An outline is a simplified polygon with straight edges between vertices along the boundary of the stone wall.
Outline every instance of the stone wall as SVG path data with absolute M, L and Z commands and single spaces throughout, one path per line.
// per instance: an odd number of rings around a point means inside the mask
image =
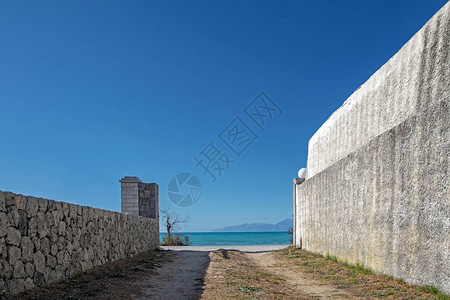
M 450 75 L 449 39 L 450 25 L 450 5 L 448 2 L 439 12 L 434 15 L 420 31 L 416 34 L 384 65 L 347 99 L 341 107 L 332 114 L 329 118 L 312 137 L 309 142 L 307 165 L 307 179 L 313 176 L 367 143 L 373 138 L 399 124 L 428 106 L 440 101 L 449 95 L 450 89 L 449 79 Z
M 450 204 L 449 181 L 450 131 L 449 127 L 450 83 L 449 47 L 450 33 L 450 3 L 447 3 L 395 56 L 351 96 L 342 107 L 335 112 L 311 139 L 308 152 L 308 168 L 306 181 L 294 185 L 295 244 L 309 251 L 336 256 L 338 259 L 352 263 L 361 263 L 379 273 L 388 274 L 414 284 L 435 286 L 450 294 Z
M 154 249 L 159 245 L 159 223 L 157 218 L 147 218 L 49 200 L 0 191 L 0 294 L 14 294 L 33 287 L 40 286 L 74 276 L 78 273 L 108 262 L 132 256 L 142 252 Z

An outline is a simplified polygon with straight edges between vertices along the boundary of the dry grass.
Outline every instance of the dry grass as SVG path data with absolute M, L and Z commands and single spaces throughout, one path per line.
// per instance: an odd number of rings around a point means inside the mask
M 189 236 L 187 236 L 180 234 L 172 234 L 170 235 L 171 236 L 167 235 L 163 237 L 163 241 L 161 243 L 162 246 L 187 246 L 191 244 Z
M 210 254 L 211 261 L 205 279 L 205 288 L 202 295 L 202 299 L 316 299 L 320 298 L 337 299 L 450 299 L 433 287 L 423 288 L 406 284 L 401 280 L 397 280 L 387 276 L 374 274 L 371 270 L 364 268 L 360 265 L 350 265 L 339 262 L 335 257 L 329 256 L 325 257 L 291 247 L 287 249 L 261 255 L 228 250 L 215 251 Z
M 442 293 L 433 287 L 429 287 L 425 288 L 416 286 L 408 285 L 403 281 L 384 275 L 377 275 L 371 270 L 365 268 L 359 264 L 353 265 L 340 262 L 335 257 L 329 256 L 325 257 L 307 252 L 293 247 L 290 247 L 284 250 L 275 252 L 275 256 L 283 265 L 300 273 L 307 274 L 312 278 L 329 284 L 343 290 L 353 298 L 358 298 L 371 299 L 375 298 L 396 299 L 443 299 L 450 300 L 449 296 Z
M 200 299 L 309 299 L 306 297 L 302 297 L 296 294 L 294 289 L 282 278 L 278 275 L 269 273 L 263 268 L 257 265 L 242 252 L 229 250 L 218 250 L 210 253 L 211 262 L 205 277 L 205 288 Z

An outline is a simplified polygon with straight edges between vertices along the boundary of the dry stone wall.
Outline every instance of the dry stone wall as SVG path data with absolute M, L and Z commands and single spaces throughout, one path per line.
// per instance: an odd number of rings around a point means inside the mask
M 50 200 L 0 191 L 0 295 L 14 294 L 36 286 L 41 286 L 71 277 L 79 273 L 108 262 L 132 256 L 142 252 L 154 249 L 159 245 L 159 223 L 157 219 L 130 215 Z

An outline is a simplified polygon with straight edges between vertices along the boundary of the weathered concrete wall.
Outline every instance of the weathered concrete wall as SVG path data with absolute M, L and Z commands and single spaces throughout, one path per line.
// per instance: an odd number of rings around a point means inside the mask
M 450 20 L 450 3 L 447 3 L 421 30 L 402 47 L 400 51 L 396 54 L 347 99 L 341 107 L 333 113 L 330 117 L 313 136 L 310 140 L 307 164 L 307 179 L 313 176 L 367 143 L 373 138 L 399 124 L 425 107 L 442 100 L 449 95 L 450 87 L 449 81 L 450 71 L 449 43 Z
M 71 277 L 76 274 L 107 262 L 131 256 L 148 250 L 155 249 L 159 244 L 159 219 L 142 217 L 49 200 L 0 191 L 0 295 L 17 293 L 29 288 L 43 285 Z
M 335 112 L 311 139 L 309 144 L 307 180 L 295 186 L 295 244 L 307 250 L 323 254 L 335 255 L 339 259 L 354 263 L 358 262 L 378 272 L 405 279 L 409 283 L 435 286 L 450 294 L 450 205 L 449 180 L 450 132 L 449 128 L 450 82 L 449 48 L 450 32 L 450 3 L 447 3 L 397 54 L 350 97 L 342 107 Z
M 296 244 L 309 251 L 336 256 L 340 259 L 353 263 L 360 262 L 378 272 L 404 279 L 408 282 L 421 285 L 433 285 L 450 294 L 450 235 L 449 158 L 450 154 L 449 101 L 442 101 L 372 140 L 368 144 L 301 184 L 296 185 L 297 205 L 296 217 L 297 221 L 296 236 Z

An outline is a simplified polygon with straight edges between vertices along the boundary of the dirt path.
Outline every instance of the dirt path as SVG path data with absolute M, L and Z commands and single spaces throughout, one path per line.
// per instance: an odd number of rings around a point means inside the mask
M 295 290 L 297 290 L 299 295 L 309 296 L 312 299 L 343 299 L 348 297 L 345 292 L 330 285 L 310 278 L 305 273 L 291 270 L 280 264 L 280 261 L 275 259 L 272 252 L 264 252 L 260 253 L 245 253 L 255 263 L 259 266 L 265 269 L 267 273 L 275 274 L 285 279 L 288 284 Z
M 177 251 L 171 253 L 171 261 L 165 264 L 158 270 L 156 274 L 145 279 L 141 282 L 137 284 L 137 288 L 141 290 L 141 294 L 133 299 L 198 299 L 202 293 L 203 287 L 203 279 L 210 260 L 209 256 L 209 252 L 193 251 Z
M 280 266 L 280 262 L 273 256 L 273 252 L 243 252 L 228 250 L 221 250 L 210 253 L 211 261 L 206 273 L 204 291 L 202 294 L 202 299 L 343 299 L 344 293 L 325 282 L 317 282 L 301 272 L 295 272 L 287 270 Z
M 450 300 L 448 296 L 444 295 L 432 287 L 424 288 L 408 285 L 389 276 L 377 275 L 359 265 L 350 265 L 340 262 L 334 257 L 325 257 L 290 247 L 282 250 L 266 249 L 261 246 L 248 246 L 239 250 L 210 248 L 175 248 L 170 251 L 155 251 L 143 253 L 131 258 L 120 260 L 97 267 L 67 280 L 27 291 L 13 297 L 4 297 L 0 295 L 0 299 L 40 300 L 73 299 L 128 300 L 139 299 L 286 299 L 437 299 Z
M 450 300 L 448 296 L 444 295 L 432 287 L 424 288 L 408 285 L 401 280 L 397 280 L 385 275 L 377 275 L 360 265 L 351 265 L 340 262 L 334 257 L 326 257 L 290 247 L 283 250 L 271 251 L 245 252 L 226 250 L 213 251 L 209 255 L 211 260 L 205 276 L 205 284 L 201 299 L 382 299 L 441 299 Z

